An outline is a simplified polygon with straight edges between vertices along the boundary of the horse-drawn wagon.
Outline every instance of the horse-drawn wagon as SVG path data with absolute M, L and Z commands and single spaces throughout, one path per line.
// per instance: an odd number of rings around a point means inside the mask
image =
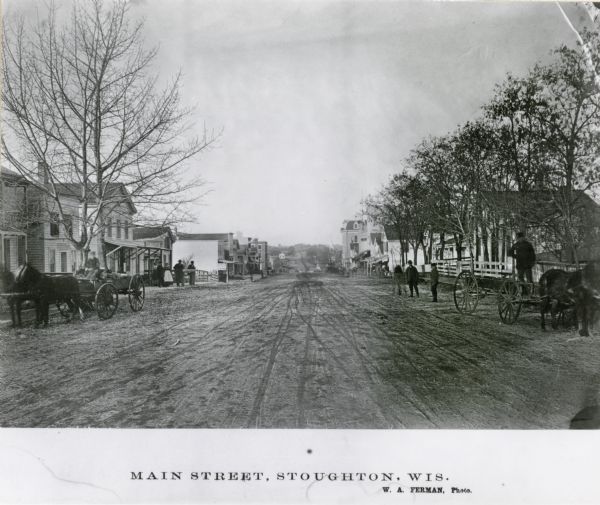
M 480 300 L 491 294 L 496 294 L 498 313 L 501 321 L 506 324 L 512 324 L 518 319 L 522 306 L 539 304 L 540 300 L 535 283 L 524 282 L 517 279 L 515 273 L 503 263 L 481 262 L 465 262 L 455 279 L 453 287 L 453 298 L 455 306 L 458 312 L 466 314 L 474 313 Z
M 88 276 L 75 276 L 79 287 L 79 307 L 86 312 L 95 311 L 100 319 L 110 319 L 118 309 L 119 301 L 119 294 L 127 296 L 130 308 L 134 313 L 142 310 L 145 299 L 145 287 L 143 279 L 140 275 L 119 274 L 100 270 Z M 72 311 L 68 304 L 63 301 L 56 304 L 60 313 L 65 317 L 69 317 Z
M 110 319 L 118 309 L 119 295 L 127 295 L 130 309 L 136 313 L 143 308 L 145 297 L 145 286 L 141 275 L 116 274 L 108 271 L 98 270 L 86 275 L 54 274 L 44 274 L 27 264 L 21 267 L 15 277 L 9 272 L 4 272 L 2 279 L 3 291 L 0 296 L 6 299 L 10 309 L 13 325 L 21 325 L 21 308 L 24 302 L 32 300 L 36 309 L 36 323 L 48 324 L 50 303 L 55 304 L 63 317 L 72 318 L 78 313 L 82 316 L 84 312 L 95 311 L 100 319 Z
M 588 334 L 588 325 L 594 320 L 598 302 L 598 288 L 600 277 L 597 262 L 590 262 L 582 269 L 577 269 L 575 265 L 562 264 L 554 265 L 543 265 L 550 269 L 540 268 L 539 282 L 525 282 L 518 279 L 513 269 L 503 263 L 487 262 L 466 262 L 457 266 L 458 271 L 453 286 L 453 299 L 457 311 L 464 314 L 474 314 L 480 300 L 491 294 L 496 296 L 497 309 L 501 321 L 506 324 L 512 324 L 516 322 L 524 306 L 536 306 L 541 314 L 541 326 L 545 328 L 545 311 L 550 310 L 552 314 L 552 324 L 555 328 L 561 318 L 564 322 L 567 318 L 565 314 L 573 314 L 576 322 L 578 318 L 582 326 L 581 334 Z

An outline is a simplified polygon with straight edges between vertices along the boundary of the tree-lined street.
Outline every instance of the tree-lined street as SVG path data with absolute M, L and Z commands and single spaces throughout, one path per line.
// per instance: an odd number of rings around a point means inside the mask
M 425 287 L 419 300 L 393 294 L 389 279 L 309 274 L 290 274 L 249 282 L 148 290 L 144 311 L 134 314 L 122 305 L 113 319 L 101 322 L 94 315 L 84 322 L 64 323 L 57 314 L 47 329 L 0 327 L 1 426 L 74 427 L 348 428 L 567 428 L 574 415 L 585 406 L 596 403 L 600 364 L 600 344 L 596 338 L 579 338 L 574 331 L 540 331 L 538 313 L 526 309 L 515 326 L 500 324 L 493 296 L 485 299 L 472 317 L 456 313 L 449 289 L 442 291 L 440 304 L 432 303 Z

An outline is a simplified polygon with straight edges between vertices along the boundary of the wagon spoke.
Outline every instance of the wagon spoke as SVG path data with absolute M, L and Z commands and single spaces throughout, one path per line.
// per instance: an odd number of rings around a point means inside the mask
M 99 287 L 95 299 L 96 310 L 100 319 L 108 319 L 112 317 L 118 308 L 118 294 L 116 289 L 111 283 L 106 283 Z
M 145 288 L 143 280 L 140 275 L 134 275 L 131 279 L 129 285 L 128 294 L 129 304 L 131 309 L 135 312 L 139 311 L 143 308 L 145 297 Z

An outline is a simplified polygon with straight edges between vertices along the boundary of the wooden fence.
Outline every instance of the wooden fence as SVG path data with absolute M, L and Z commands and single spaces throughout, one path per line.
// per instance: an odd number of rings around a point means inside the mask
M 462 260 L 451 259 L 435 261 L 441 276 L 455 277 L 463 271 L 470 271 L 472 266 L 475 275 L 481 277 L 492 277 L 499 278 L 512 275 L 514 270 L 516 276 L 516 269 L 513 269 L 513 262 L 474 261 L 472 264 L 470 260 Z M 535 264 L 532 270 L 534 282 L 537 282 L 543 273 L 554 268 L 569 271 L 574 271 L 578 269 L 577 265 L 568 263 L 548 262 L 543 261 Z M 431 265 L 427 264 L 418 267 L 421 272 L 427 274 L 431 269 Z

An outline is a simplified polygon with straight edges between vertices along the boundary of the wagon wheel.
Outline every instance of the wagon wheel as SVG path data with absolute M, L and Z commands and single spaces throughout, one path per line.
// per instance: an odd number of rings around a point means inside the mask
M 143 307 L 145 298 L 145 286 L 142 277 L 136 273 L 131 279 L 129 284 L 128 293 L 129 304 L 132 311 L 136 312 L 140 311 Z
M 110 319 L 116 311 L 118 306 L 118 294 L 116 289 L 112 283 L 105 283 L 99 287 L 96 293 L 95 300 L 95 307 L 99 318 L 103 320 Z
M 462 271 L 457 277 L 454 284 L 454 302 L 457 310 L 461 313 L 465 313 L 469 314 L 474 312 L 478 304 L 479 298 L 479 291 L 477 279 L 470 271 Z
M 518 282 L 512 279 L 505 279 L 502 284 L 498 296 L 498 309 L 501 321 L 506 324 L 513 324 L 518 318 L 523 300 L 522 298 L 521 287 Z

